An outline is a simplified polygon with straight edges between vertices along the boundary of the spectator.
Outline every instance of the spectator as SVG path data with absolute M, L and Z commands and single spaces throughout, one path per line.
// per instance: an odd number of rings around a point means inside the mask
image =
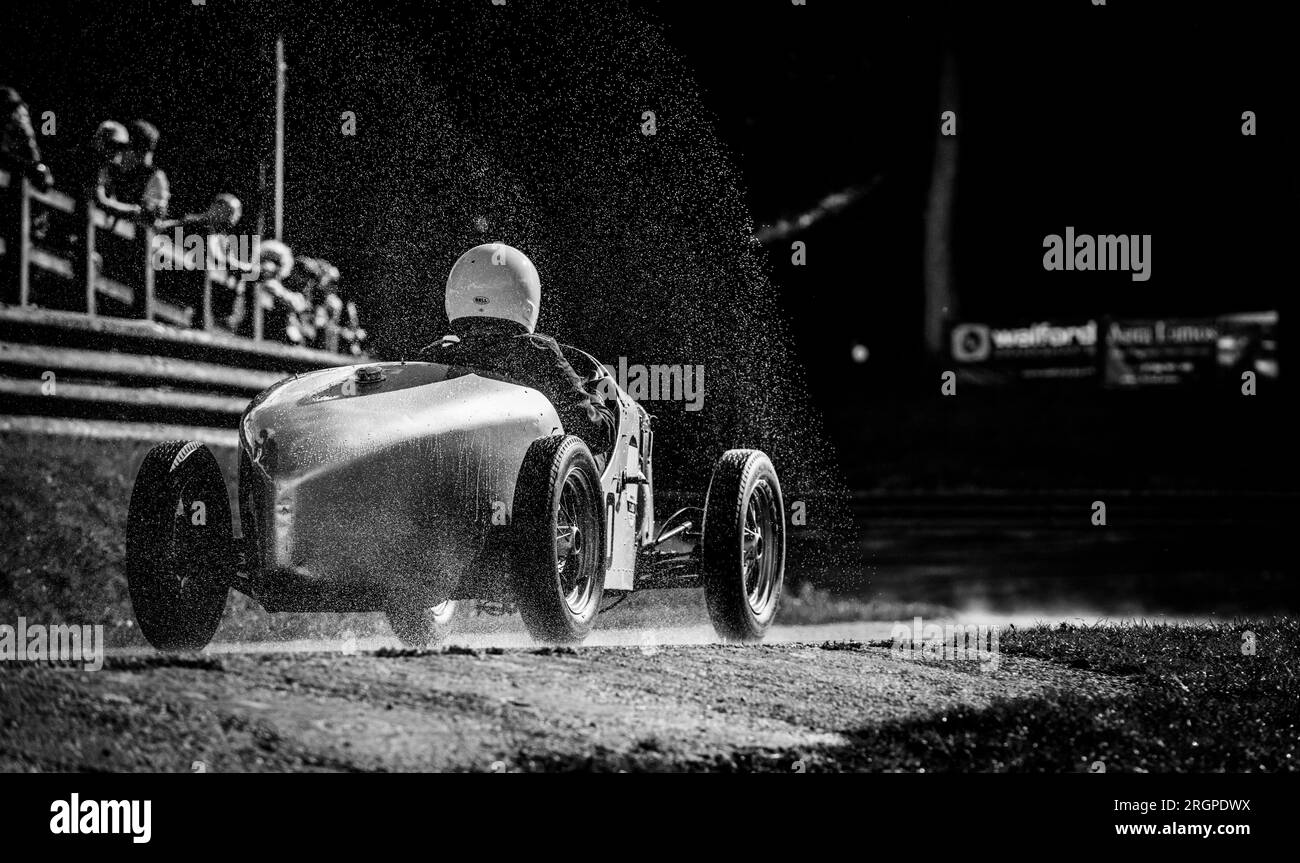
M 34 130 L 31 123 L 29 110 L 19 93 L 11 87 L 0 87 L 0 112 L 4 118 L 3 130 L 0 134 L 0 167 L 12 174 L 24 176 L 41 191 L 48 191 L 53 185 L 53 178 L 48 168 L 42 161 Z M 13 188 L 17 183 L 10 183 Z
M 205 213 L 200 215 L 197 220 L 205 224 L 209 233 L 227 233 L 240 223 L 242 216 L 242 202 L 235 196 L 228 193 L 219 193 L 213 199 Z
M 187 245 L 184 252 L 162 232 L 155 238 L 155 242 L 166 244 L 174 260 L 181 259 L 186 270 L 199 269 L 204 271 L 204 276 L 212 285 L 211 312 L 213 321 L 229 322 L 236 314 L 243 315 L 242 296 L 245 281 L 260 274 L 257 260 L 246 262 L 240 259 L 235 237 L 230 236 L 242 218 L 242 202 L 232 194 L 220 193 L 213 198 L 208 208 L 203 213 L 189 214 L 180 219 L 161 222 L 157 226 L 164 230 L 181 227 L 185 235 L 200 235 L 204 237 L 205 256 L 200 260 Z
M 126 126 L 113 120 L 105 120 L 99 124 L 92 138 L 94 163 L 83 185 L 84 198 L 90 205 L 97 205 L 101 212 L 112 213 L 108 202 L 122 182 L 123 162 L 129 140 Z M 110 243 L 107 247 L 98 244 L 93 265 L 100 274 L 119 281 L 132 281 L 127 275 L 134 267 L 137 258 L 125 249 Z
M 242 217 L 242 204 L 238 198 L 228 193 L 220 193 L 214 197 L 205 213 L 187 215 L 181 222 L 186 232 L 200 233 L 206 236 L 207 257 L 205 264 L 210 277 L 218 280 L 235 278 L 252 273 L 255 264 L 239 260 L 231 233 Z
M 345 303 L 344 314 L 344 325 L 340 332 L 343 351 L 358 357 L 363 355 L 368 334 L 359 321 L 359 311 L 355 303 L 349 300 Z
M 321 334 L 320 327 L 323 323 L 321 312 L 323 299 L 330 289 L 331 284 L 338 280 L 338 270 L 326 260 L 312 257 L 299 256 L 298 263 L 286 285 L 302 294 L 305 308 L 298 316 L 298 327 L 304 345 L 318 346 Z
M 154 165 L 154 154 L 158 145 L 159 135 L 157 128 L 144 120 L 137 120 L 128 125 L 128 147 L 123 151 L 120 171 L 106 170 L 107 183 L 101 188 L 97 187 L 97 203 L 110 217 L 127 219 L 152 228 L 165 218 L 170 195 L 166 175 Z M 144 292 L 127 273 L 139 273 L 138 264 L 132 263 L 131 258 L 138 262 L 143 254 L 148 260 L 144 236 L 138 236 L 137 251 L 127 254 L 123 246 L 114 254 L 110 273 L 119 272 L 134 289 L 131 306 L 133 314 L 142 315 L 146 306 Z M 114 134 L 106 132 L 106 137 L 115 138 Z M 124 254 L 121 260 L 116 260 L 118 253 Z
M 148 224 L 166 217 L 170 196 L 169 186 L 165 173 L 153 163 L 160 136 L 156 127 L 144 120 L 134 120 L 129 127 L 129 145 L 123 155 L 120 177 L 99 200 L 99 205 L 112 215 Z
M 339 286 L 340 274 L 338 269 L 326 261 L 318 260 L 320 277 L 310 296 L 308 312 L 302 315 L 304 336 L 312 347 L 334 353 L 339 352 L 359 356 L 365 352 L 366 330 L 360 325 L 358 308 L 354 302 L 344 300 L 340 294 Z
M 301 344 L 302 338 L 296 319 L 307 307 L 302 295 L 285 287 L 284 282 L 294 267 L 294 258 L 290 249 L 280 241 L 268 240 L 260 244 L 259 255 L 261 274 L 255 285 L 254 295 L 262 310 L 263 338 L 271 340 L 283 340 Z M 231 330 L 247 336 L 252 333 L 252 322 L 247 313 L 246 282 L 240 282 L 234 311 L 230 319 Z
M 3 129 L 0 133 L 0 169 L 9 174 L 8 188 L 0 189 L 0 238 L 3 242 L 4 252 L 0 257 L 0 301 L 15 302 L 19 299 L 19 266 L 18 241 L 21 234 L 22 178 L 26 177 L 39 190 L 46 191 L 52 187 L 53 181 L 49 169 L 42 163 L 28 109 L 18 92 L 8 87 L 0 87 L 0 113 L 3 117 Z
M 105 120 L 97 128 L 93 138 L 93 144 L 96 161 L 95 178 L 87 196 L 93 200 L 103 209 L 109 209 L 106 200 L 115 194 L 114 190 L 121 184 L 125 152 L 128 148 L 129 136 L 125 126 L 113 120 Z
M 323 260 L 323 267 L 319 282 L 312 296 L 308 298 L 310 307 L 311 323 L 307 333 L 308 339 L 313 347 L 333 352 L 337 350 L 337 329 L 342 306 L 338 293 L 339 269 Z
M 335 284 L 331 283 L 323 286 L 320 298 L 314 309 L 313 327 L 316 337 L 313 347 L 330 352 L 338 352 L 340 347 L 339 340 L 339 332 L 344 311 L 344 305 Z
M 161 231 L 165 231 L 180 227 L 185 234 L 201 234 L 207 236 L 227 236 L 242 219 L 242 204 L 236 196 L 228 193 L 218 193 L 212 200 L 207 209 L 199 213 L 191 213 L 177 219 L 161 219 L 155 222 L 155 228 Z M 246 268 L 251 269 L 253 265 L 249 263 Z

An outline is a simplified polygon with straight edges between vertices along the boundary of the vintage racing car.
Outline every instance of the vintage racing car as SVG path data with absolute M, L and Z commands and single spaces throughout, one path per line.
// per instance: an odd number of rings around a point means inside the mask
M 616 439 L 611 452 L 593 454 L 582 440 L 565 432 L 551 402 L 534 388 L 431 362 L 387 362 L 320 370 L 281 380 L 251 401 L 239 424 L 238 539 L 222 471 L 212 452 L 200 442 L 161 443 L 149 452 L 138 472 L 130 501 L 127 549 L 129 590 L 139 627 L 150 643 L 163 650 L 201 650 L 215 634 L 231 588 L 244 592 L 272 612 L 384 611 L 400 640 L 415 647 L 434 643 L 447 631 L 458 600 L 518 612 L 535 640 L 570 644 L 586 638 L 606 596 L 646 588 L 703 587 L 714 629 L 726 641 L 760 640 L 776 614 L 784 577 L 785 533 L 781 487 L 769 457 L 757 450 L 730 449 L 717 461 L 703 501 L 657 519 L 652 468 L 653 435 L 649 416 L 589 354 L 564 346 L 565 356 L 616 417 Z

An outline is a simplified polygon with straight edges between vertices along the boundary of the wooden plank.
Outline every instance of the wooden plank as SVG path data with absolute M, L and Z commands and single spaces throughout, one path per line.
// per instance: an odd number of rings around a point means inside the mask
M 95 280 L 95 289 L 100 293 L 126 305 L 130 305 L 133 301 L 133 292 L 131 287 L 99 275 Z
M 36 246 L 32 246 L 29 251 L 29 259 L 31 264 L 49 272 L 71 280 L 74 276 L 73 267 L 71 263 L 59 257 Z
M 76 202 L 71 196 L 53 189 L 47 192 L 42 192 L 33 188 L 30 193 L 33 199 L 51 208 L 70 214 L 74 213 L 76 208 Z
M 192 326 L 193 309 L 183 308 L 154 298 L 153 303 L 154 317 L 177 326 L 186 327 Z
M 97 228 L 110 230 L 124 239 L 134 239 L 136 231 L 134 223 L 120 218 L 111 218 L 101 210 L 95 207 L 91 207 L 92 218 Z
M 19 366 L 35 369 L 119 378 L 135 378 L 156 381 L 170 381 L 200 387 L 225 387 L 256 394 L 285 377 L 279 373 L 252 370 L 148 355 L 128 354 L 0 342 L 0 365 Z
M 71 280 L 75 275 L 71 262 L 65 260 L 34 245 L 30 250 L 30 259 L 32 264 L 46 271 Z M 96 276 L 94 284 L 97 291 L 124 304 L 131 305 L 134 294 L 130 287 L 102 276 Z M 180 325 L 189 326 L 191 318 L 172 305 L 172 308 L 177 310 L 169 318 Z
M 187 411 L 201 411 L 239 416 L 249 402 L 248 398 L 178 391 L 159 388 L 137 388 L 56 382 L 53 394 L 47 395 L 42 392 L 43 381 L 39 379 L 23 379 L 0 377 L 0 394 L 15 397 L 35 397 L 53 400 Z

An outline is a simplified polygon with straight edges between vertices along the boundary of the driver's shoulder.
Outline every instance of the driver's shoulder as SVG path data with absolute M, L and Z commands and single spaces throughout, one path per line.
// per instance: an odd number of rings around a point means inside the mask
M 432 343 L 424 348 L 423 353 L 426 359 L 436 361 L 441 358 L 449 358 L 457 352 L 461 345 L 461 339 L 452 333 L 444 336 L 438 341 Z

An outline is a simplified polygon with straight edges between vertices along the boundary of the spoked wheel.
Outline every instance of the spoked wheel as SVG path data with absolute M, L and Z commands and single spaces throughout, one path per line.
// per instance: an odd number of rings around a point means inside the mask
M 568 435 L 542 438 L 531 445 L 522 464 L 514 502 L 514 591 L 521 615 L 531 635 L 539 641 L 558 643 L 580 642 L 591 631 L 604 591 L 604 522 L 598 471 L 587 446 L 578 438 Z
M 782 575 L 779 569 L 780 554 L 772 550 L 772 544 L 780 539 L 781 523 L 780 511 L 772 486 L 765 481 L 761 481 L 755 487 L 746 505 L 742 544 L 742 567 L 744 574 L 746 597 L 752 611 L 760 616 L 772 605 L 775 591 L 779 589 Z
M 756 450 L 730 450 L 722 456 L 714 471 L 706 498 L 702 540 L 703 546 L 702 562 L 709 615 L 719 636 L 728 641 L 757 641 L 763 637 L 775 617 L 780 600 L 784 575 L 785 553 L 784 509 L 780 486 L 774 468 L 765 454 Z
M 143 635 L 155 647 L 162 650 L 199 650 L 209 643 L 219 624 L 234 575 L 234 554 L 230 505 L 222 472 L 210 450 L 200 443 L 177 441 L 157 445 L 147 455 L 137 475 L 131 497 L 128 518 L 126 570 L 134 614 Z
M 445 640 L 452 630 L 457 608 L 457 601 L 449 599 L 432 606 L 425 607 L 396 603 L 385 612 L 390 626 L 397 638 L 405 645 L 412 648 L 422 648 L 435 645 Z
M 555 563 L 564 600 L 571 614 L 582 615 L 591 605 L 592 595 L 598 584 L 597 572 L 603 548 L 593 541 L 600 536 L 600 514 L 589 504 L 593 497 L 598 500 L 588 476 L 580 469 L 573 469 L 566 475 L 561 492 L 559 508 L 556 519 L 555 544 Z

